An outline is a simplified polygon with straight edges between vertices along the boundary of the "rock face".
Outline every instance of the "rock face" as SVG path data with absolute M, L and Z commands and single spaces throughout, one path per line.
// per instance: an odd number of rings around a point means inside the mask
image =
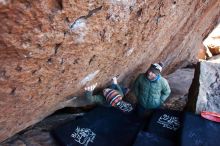
M 165 107 L 171 109 L 175 110 L 179 110 L 182 111 L 185 107 L 187 102 L 188 96 L 188 91 L 191 85 L 194 75 L 194 68 L 183 68 L 176 70 L 174 73 L 170 74 L 169 75 L 165 77 L 168 81 L 171 89 L 171 93 L 169 97 L 165 103 Z
M 145 71 L 150 64 L 155 61 L 163 61 L 167 68 L 164 73 L 167 73 L 179 65 L 193 61 L 203 40 L 207 35 L 216 25 L 220 16 L 219 1 L 215 0 L 202 0 L 171 1 L 153 0 L 146 1 L 134 0 L 116 0 L 96 1 L 92 0 L 86 1 L 39 0 L 38 1 L 24 0 L 15 1 L 7 0 L 0 0 L 0 7 L 0 100 L 0 142 L 23 129 L 39 121 L 56 110 L 66 106 L 80 106 L 86 103 L 85 99 L 77 96 L 82 94 L 82 89 L 86 85 L 98 82 L 100 87 L 104 86 L 112 76 L 119 75 L 121 80 L 126 78 L 128 84 L 140 72 Z
M 195 76 L 192 84 L 189 91 L 189 100 L 187 108 L 192 111 L 198 114 L 202 111 L 220 112 L 220 67 L 220 63 L 218 63 L 210 61 L 204 61 L 199 63 L 197 68 L 195 72 Z

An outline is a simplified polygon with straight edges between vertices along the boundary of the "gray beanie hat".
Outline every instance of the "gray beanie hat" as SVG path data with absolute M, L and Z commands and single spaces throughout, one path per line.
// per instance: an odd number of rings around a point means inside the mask
M 162 72 L 163 64 L 164 63 L 159 62 L 161 63 L 157 63 L 151 64 L 150 69 L 149 67 L 148 72 L 149 70 L 156 74 L 157 75 L 158 75 Z

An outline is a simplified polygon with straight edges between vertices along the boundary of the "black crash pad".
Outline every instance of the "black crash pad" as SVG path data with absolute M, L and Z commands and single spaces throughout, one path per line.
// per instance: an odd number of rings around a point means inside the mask
M 135 140 L 137 134 L 141 127 L 141 123 L 138 119 L 134 113 L 129 114 L 125 114 L 122 112 L 112 107 L 99 107 L 84 115 L 84 116 L 72 121 L 58 127 L 52 131 L 52 133 L 56 140 L 63 146 L 128 146 L 133 144 Z
M 146 131 L 153 134 L 157 135 L 163 138 L 167 139 L 171 141 L 177 142 L 178 141 L 178 137 L 180 133 L 180 128 L 182 124 L 182 116 L 183 116 L 182 112 L 178 111 L 170 110 L 158 109 L 154 111 L 151 117 L 149 122 L 146 127 L 145 130 Z
M 215 146 L 219 145 L 220 135 L 220 123 L 210 121 L 201 117 L 201 116 L 190 113 L 186 113 L 185 112 L 183 121 L 184 123 L 182 128 L 181 141 L 181 146 Z
M 176 146 L 174 142 L 159 136 L 155 134 L 144 131 L 142 131 L 138 133 L 137 137 L 133 146 Z

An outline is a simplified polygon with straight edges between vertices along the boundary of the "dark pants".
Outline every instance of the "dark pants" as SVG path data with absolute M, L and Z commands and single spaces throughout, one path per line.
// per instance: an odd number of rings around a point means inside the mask
M 147 117 L 151 115 L 154 110 L 155 109 L 147 109 L 142 106 L 139 104 L 137 106 L 137 112 L 139 117 Z
M 152 115 L 154 111 L 154 109 L 147 109 L 142 106 L 139 104 L 137 104 L 136 110 L 137 114 L 141 121 L 143 121 L 143 122 L 142 126 L 141 126 L 143 130 L 145 130 L 147 125 L 148 125 L 149 122 Z

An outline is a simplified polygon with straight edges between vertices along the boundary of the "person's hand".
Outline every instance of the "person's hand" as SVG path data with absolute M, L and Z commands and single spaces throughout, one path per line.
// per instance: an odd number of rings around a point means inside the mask
M 97 85 L 97 83 L 94 84 L 90 86 L 84 88 L 86 89 L 84 90 L 92 92 L 96 87 Z
M 117 77 L 113 77 L 112 79 L 114 84 L 117 84 Z

